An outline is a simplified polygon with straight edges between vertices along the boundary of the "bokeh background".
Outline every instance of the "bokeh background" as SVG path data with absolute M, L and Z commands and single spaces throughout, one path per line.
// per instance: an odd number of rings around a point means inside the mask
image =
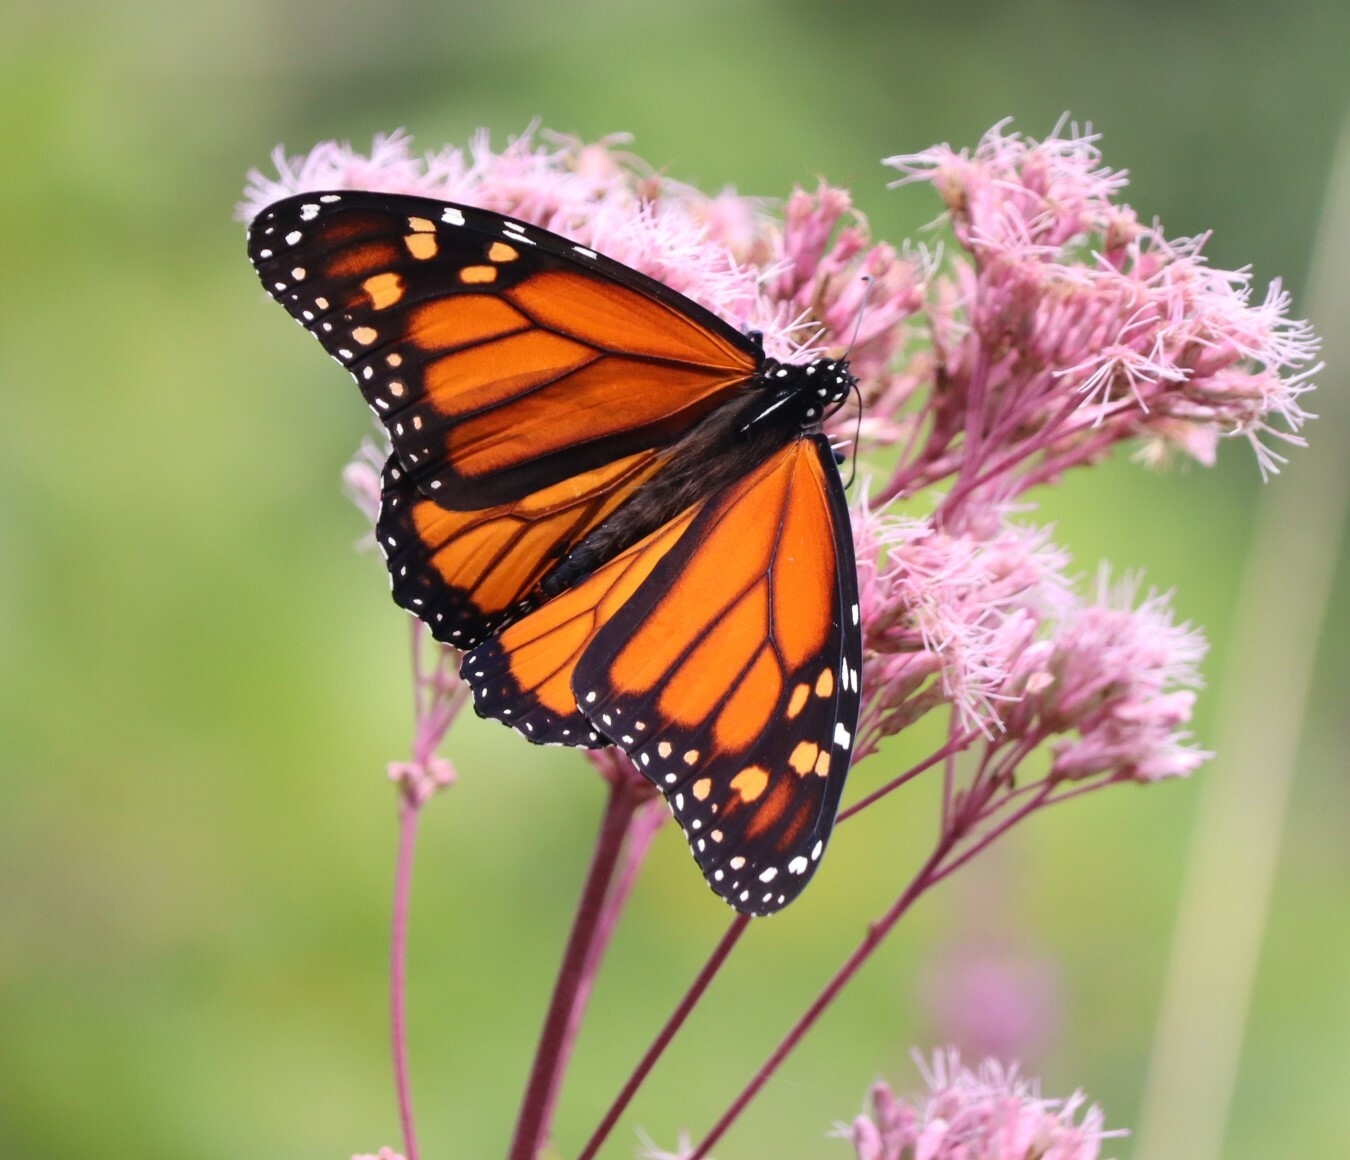
M 233 211 L 246 173 L 282 141 L 291 151 L 405 126 L 430 150 L 488 126 L 498 145 L 531 122 L 589 137 L 624 129 L 642 156 L 683 180 L 777 197 L 822 175 L 850 186 L 877 234 L 899 242 L 937 214 L 936 202 L 887 191 L 879 158 L 944 140 L 967 145 L 1003 116 L 1040 136 L 1067 110 L 1102 131 L 1107 163 L 1131 169 L 1130 203 L 1182 236 L 1213 228 L 1211 261 L 1283 278 L 1329 340 L 1319 444 L 1264 491 L 1246 446 L 1228 443 L 1218 467 L 1151 474 L 1121 458 L 1037 498 L 1087 575 L 1101 558 L 1144 570 L 1213 641 L 1196 731 L 1214 746 L 1228 680 L 1311 691 L 1285 818 L 1260 797 L 1217 845 L 1241 865 L 1243 824 L 1273 820 L 1280 842 L 1252 996 L 1228 1021 L 1246 1028 L 1221 1153 L 1232 1160 L 1344 1155 L 1350 1128 L 1350 795 L 1345 770 L 1350 593 L 1338 578 L 1311 669 L 1263 666 L 1241 642 L 1318 603 L 1299 567 L 1256 612 L 1238 610 L 1259 511 L 1272 488 L 1306 488 L 1319 461 L 1336 474 L 1347 273 L 1323 207 L 1350 87 L 1350 9 L 1340 0 L 899 5 L 878 3 L 386 2 L 64 3 L 0 6 L 0 100 L 5 125 L 0 229 L 0 1157 L 332 1158 L 398 1141 L 386 1046 L 384 957 L 395 826 L 384 762 L 404 756 L 409 732 L 408 631 L 376 559 L 350 550 L 364 526 L 338 489 L 339 472 L 370 422 L 349 382 L 258 288 Z M 874 1076 L 917 1087 L 910 1051 L 1003 1029 L 1049 1095 L 1084 1088 L 1118 1128 L 1140 1125 L 1187 862 L 1222 755 L 1191 783 L 1107 792 L 1039 818 L 920 905 L 718 1150 L 719 1157 L 845 1157 L 830 1127 L 853 1116 Z M 499 726 L 465 719 L 448 742 L 462 780 L 426 817 L 414 902 L 411 1053 L 426 1155 L 475 1158 L 502 1155 L 603 796 L 597 778 L 576 754 L 533 751 Z M 804 900 L 751 936 L 634 1106 L 606 1155 L 631 1156 L 639 1128 L 666 1146 L 710 1124 L 932 840 L 932 798 L 922 790 L 851 825 Z M 598 986 L 556 1125 L 562 1155 L 573 1153 L 728 920 L 671 830 L 661 834 Z M 1343 532 L 1336 502 L 1283 521 L 1334 561 Z M 855 774 L 855 793 L 916 753 L 920 739 Z M 1158 1140 L 1147 1160 L 1193 1160 Z M 1128 1138 L 1105 1154 L 1142 1158 Z

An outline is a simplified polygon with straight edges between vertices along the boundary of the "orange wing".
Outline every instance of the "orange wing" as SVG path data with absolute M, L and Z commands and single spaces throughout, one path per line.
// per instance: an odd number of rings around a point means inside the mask
M 520 499 L 479 511 L 464 512 L 445 508 L 419 491 L 394 455 L 385 466 L 376 538 L 388 565 L 395 602 L 427 623 L 436 638 L 459 648 L 470 648 L 530 604 L 539 581 L 567 550 L 598 525 L 660 468 L 659 453 L 646 451 L 591 470 Z
M 666 554 L 682 539 L 698 511 L 690 509 L 564 592 L 465 655 L 460 672 L 473 689 L 477 713 L 510 724 L 533 742 L 596 748 L 611 743 L 578 708 L 571 681 L 576 664 L 598 631 L 615 616 Z
M 769 914 L 795 898 L 814 872 L 828 839 L 851 757 L 858 710 L 861 649 L 853 546 L 843 490 L 827 440 L 814 435 L 792 442 L 726 490 L 691 509 L 576 587 L 530 614 L 466 656 L 461 672 L 474 689 L 479 713 L 513 724 L 533 740 L 570 741 L 589 725 L 584 744 L 617 743 L 665 794 L 711 887 L 739 911 Z
M 715 316 L 662 284 L 556 235 L 493 213 L 414 197 L 350 191 L 292 197 L 268 207 L 250 227 L 250 253 L 265 287 L 353 376 L 389 435 L 400 463 L 424 493 L 449 509 L 466 512 L 506 505 L 636 453 L 668 445 L 714 408 L 731 398 L 757 372 L 762 356 L 756 345 Z

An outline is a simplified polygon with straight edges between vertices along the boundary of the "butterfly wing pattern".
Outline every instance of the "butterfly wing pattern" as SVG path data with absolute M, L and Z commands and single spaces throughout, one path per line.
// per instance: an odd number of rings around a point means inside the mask
M 437 639 L 466 650 L 461 670 L 481 715 L 506 722 L 533 742 L 621 747 L 666 797 L 713 891 L 744 913 L 770 914 L 795 898 L 818 866 L 844 786 L 858 713 L 861 653 L 856 572 L 846 499 L 832 449 L 818 423 L 853 385 L 844 363 L 777 364 L 754 341 L 667 286 L 562 237 L 489 211 L 402 195 L 340 191 L 290 197 L 263 210 L 250 228 L 249 252 L 265 288 L 350 372 L 391 439 L 377 530 L 397 603 L 425 621 Z

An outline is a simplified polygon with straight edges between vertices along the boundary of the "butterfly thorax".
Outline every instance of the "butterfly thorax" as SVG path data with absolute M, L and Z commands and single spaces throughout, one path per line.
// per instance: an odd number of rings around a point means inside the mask
M 676 516 L 729 486 L 790 442 L 820 428 L 823 421 L 847 396 L 857 382 L 848 372 L 847 361 L 822 359 L 808 364 L 788 364 L 766 359 L 756 380 L 736 399 L 712 411 L 665 454 L 662 468 L 605 521 L 577 544 L 541 582 L 540 588 L 545 597 L 557 595 Z
M 848 372 L 848 363 L 842 360 L 820 359 L 808 364 L 781 363 L 772 359 L 765 359 L 751 396 L 755 405 L 750 425 L 758 425 L 772 418 L 774 426 L 785 429 L 793 435 L 818 427 L 826 415 L 847 397 L 857 381 Z

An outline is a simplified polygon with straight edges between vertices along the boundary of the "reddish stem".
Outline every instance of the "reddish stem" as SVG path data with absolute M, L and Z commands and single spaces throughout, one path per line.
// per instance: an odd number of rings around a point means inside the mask
M 390 950 L 390 997 L 391 1043 L 399 1112 L 407 1160 L 417 1160 L 418 1154 L 408 1068 L 406 991 L 408 918 L 412 870 L 420 804 L 409 792 L 401 795 L 399 818 L 399 833 Z
M 693 983 L 636 1067 L 579 1156 L 577 1160 L 592 1160 L 648 1075 L 718 972 L 749 924 L 750 917 L 741 913 L 730 925 Z
M 740 915 L 732 923 L 676 1008 L 643 1056 L 580 1154 L 577 1160 L 592 1160 L 609 1135 L 647 1077 L 723 965 L 749 924 L 748 916 Z M 969 732 L 955 738 L 935 754 L 841 812 L 837 819 L 837 825 L 871 805 L 932 766 L 968 745 L 976 734 Z
M 930 884 L 939 865 L 954 844 L 955 836 L 947 835 L 942 838 L 933 852 L 896 902 L 879 921 L 873 923 L 862 941 L 796 1023 L 723 1115 L 687 1159 L 702 1160 L 757 1094 L 894 926 Z
M 664 800 L 657 795 L 642 801 L 629 824 L 623 848 L 622 861 L 606 895 L 601 913 L 591 940 L 577 993 L 559 1053 L 563 1060 L 569 1060 L 600 965 L 655 834 L 668 815 Z M 550 1104 L 555 1103 L 562 1074 L 560 1069 L 550 1096 Z M 633 770 L 632 777 L 641 777 Z
M 618 777 L 610 783 L 610 791 L 591 862 L 555 984 L 523 1099 L 509 1156 L 511 1160 L 535 1160 L 547 1140 L 561 1078 L 570 1048 L 569 1028 L 573 1025 L 576 1010 L 588 991 L 588 968 L 594 969 L 591 950 L 599 931 L 606 898 L 633 814 L 641 800 L 630 780 Z
M 904 773 L 863 797 L 839 813 L 835 824 L 839 824 L 885 797 L 934 765 L 965 749 L 978 734 L 974 731 L 968 731 L 957 736 L 936 752 Z
M 967 386 L 965 436 L 962 448 L 962 460 L 953 494 L 960 495 L 963 491 L 963 485 L 976 473 L 983 450 L 987 386 L 990 370 L 990 355 L 988 346 L 981 342 L 977 347 L 974 365 Z M 950 497 L 943 503 L 944 510 L 950 506 Z

